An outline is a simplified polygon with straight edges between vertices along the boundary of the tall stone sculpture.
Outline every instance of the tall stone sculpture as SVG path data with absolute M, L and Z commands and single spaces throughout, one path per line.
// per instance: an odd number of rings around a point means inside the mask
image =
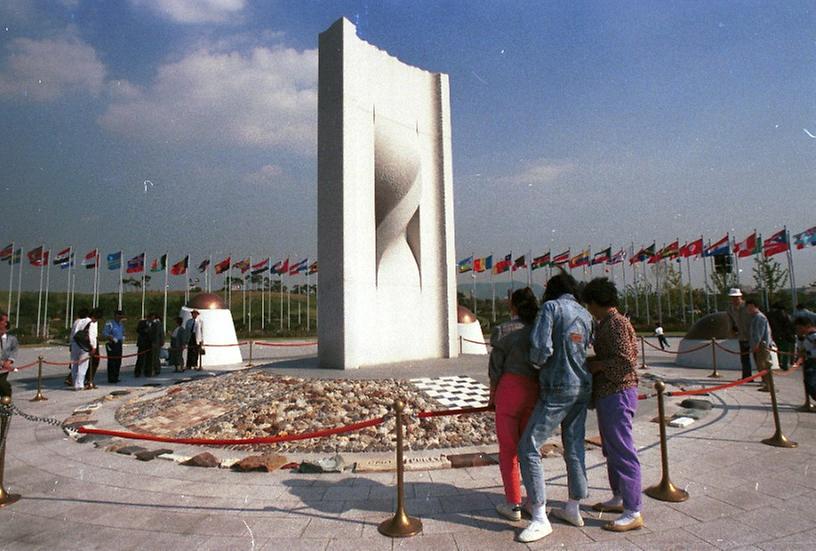
M 320 36 L 319 55 L 318 154 L 318 255 L 320 262 L 319 311 L 319 360 L 322 367 L 349 369 L 372 364 L 458 356 L 451 152 L 450 105 L 448 75 L 428 72 L 406 64 L 358 38 L 353 23 L 341 18 Z

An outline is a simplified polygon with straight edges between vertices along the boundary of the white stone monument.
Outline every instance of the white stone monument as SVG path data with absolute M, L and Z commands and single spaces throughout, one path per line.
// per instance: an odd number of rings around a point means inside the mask
M 447 75 L 429 72 L 407 65 L 356 36 L 354 24 L 342 18 L 320 35 L 318 125 L 318 255 L 321 265 L 319 293 L 319 360 L 321 367 L 348 369 L 367 365 L 423 359 L 458 356 L 449 84 Z
M 238 342 L 231 313 L 220 296 L 216 294 L 202 293 L 192 297 L 189 306 L 183 306 L 179 314 L 185 327 L 193 309 L 198 310 L 202 323 L 204 347 L 206 352 L 201 358 L 201 367 L 227 366 L 231 365 L 242 364 L 242 354 Z

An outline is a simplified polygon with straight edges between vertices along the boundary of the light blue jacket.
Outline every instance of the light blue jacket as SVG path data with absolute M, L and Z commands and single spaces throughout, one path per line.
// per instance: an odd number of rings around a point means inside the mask
M 562 391 L 570 393 L 578 393 L 591 390 L 592 377 L 588 369 L 586 360 L 587 350 L 592 340 L 593 323 L 590 313 L 579 304 L 571 294 L 565 294 L 557 299 L 544 302 L 539 311 L 530 338 L 531 345 L 530 359 L 536 368 L 540 369 L 539 380 L 542 393 L 549 391 Z

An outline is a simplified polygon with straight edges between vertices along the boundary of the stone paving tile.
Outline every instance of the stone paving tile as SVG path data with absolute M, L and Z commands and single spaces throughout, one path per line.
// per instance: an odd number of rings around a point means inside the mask
M 552 520 L 553 533 L 541 540 L 526 545 L 529 549 L 538 550 L 557 548 L 565 548 L 570 549 L 583 548 L 583 546 L 595 543 L 585 532 L 580 529 L 557 520 Z M 526 527 L 527 522 L 523 522 L 522 527 Z M 473 549 L 478 549 L 474 546 Z M 457 535 L 457 542 L 459 541 Z
M 719 518 L 729 517 L 742 512 L 742 510 L 732 505 L 714 498 L 703 495 L 704 496 L 695 496 L 684 502 L 678 503 L 670 503 L 671 507 L 683 513 L 700 521 L 710 521 Z
M 488 510 L 493 511 L 495 507 L 492 502 L 485 494 L 479 493 L 472 493 L 468 494 L 462 494 L 455 496 L 445 496 L 438 498 L 443 511 L 447 513 L 451 513 Z
M 736 488 L 725 490 L 715 495 L 716 499 L 735 506 L 745 510 L 752 510 L 762 508 L 777 507 L 781 505 L 782 501 L 776 498 L 771 497 L 757 491 L 753 487 L 750 489 Z
M 457 544 L 452 534 L 428 534 L 424 533 L 411 538 L 400 538 L 396 539 L 392 542 L 394 551 L 413 551 L 417 550 L 450 551 L 458 551 Z
M 767 539 L 767 536 L 733 519 L 719 519 L 714 521 L 702 523 L 684 528 L 686 530 L 701 539 L 721 549 L 728 549 L 744 545 L 748 545 L 757 543 Z
M 345 500 L 363 500 L 368 498 L 370 493 L 371 488 L 367 486 L 343 486 L 341 487 L 329 487 L 325 492 L 322 499 L 326 501 Z
M 379 539 L 368 538 L 338 539 L 333 539 L 329 541 L 327 551 L 391 551 L 393 543 L 391 539 L 383 536 Z
M 779 538 L 800 532 L 816 526 L 816 519 L 812 511 L 803 511 L 799 514 L 780 510 L 763 508 L 735 516 L 735 519 L 752 529 L 760 531 L 765 537 L 764 539 Z
M 339 538 L 343 539 L 352 538 L 359 538 L 362 536 L 364 521 L 356 519 L 317 518 L 313 518 L 305 530 L 304 535 L 313 538 Z
M 685 531 L 673 531 L 669 533 L 663 531 L 660 533 L 655 533 L 638 535 L 636 534 L 628 535 L 627 539 L 639 547 L 646 550 L 677 551 L 706 551 L 719 549 L 717 547 Z

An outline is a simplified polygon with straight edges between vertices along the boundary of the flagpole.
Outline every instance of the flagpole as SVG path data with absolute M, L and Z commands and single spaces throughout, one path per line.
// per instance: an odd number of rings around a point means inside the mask
M 71 259 L 73 248 L 69 246 L 69 259 L 68 272 L 66 292 L 66 298 L 64 328 L 68 328 L 69 326 L 68 322 L 69 318 L 70 296 L 71 282 L 72 264 Z
M 98 257 L 97 259 L 97 264 L 91 274 L 92 274 L 92 306 L 95 306 L 98 282 L 97 274 L 98 268 Z
M 123 280 L 123 275 L 124 255 L 122 249 L 119 252 L 120 267 L 119 265 L 119 277 L 118 300 L 118 309 L 122 310 Z
M 692 275 L 690 267 L 690 259 L 687 255 L 686 260 L 687 270 L 687 274 L 689 286 L 689 306 L 691 318 L 691 323 L 694 325 L 695 321 L 694 300 L 693 291 Z
M 15 243 L 12 241 L 11 248 L 11 255 L 9 258 L 9 264 L 10 268 L 9 281 L 8 307 L 7 310 L 10 316 L 12 303 L 13 286 L 14 264 Z
M 36 326 L 36 330 L 35 334 L 39 337 L 41 332 L 40 328 L 41 314 L 42 296 L 42 292 L 44 269 L 44 256 L 45 252 L 43 243 L 40 248 L 40 275 L 38 297 L 38 308 Z
M 261 330 L 264 331 L 265 329 L 265 315 L 266 293 L 266 289 L 268 278 L 262 277 L 261 280 Z M 270 267 L 269 266 L 268 260 L 266 267 Z
M 46 285 L 44 305 L 43 318 L 43 327 L 42 336 L 47 339 L 48 333 L 48 307 L 50 284 L 50 267 L 52 259 L 50 255 L 51 250 L 49 250 L 47 255 L 46 280 Z
M 75 285 L 76 283 L 76 273 L 73 273 L 71 280 L 71 298 L 70 317 L 71 322 L 73 320 L 74 312 Z
M 495 298 L 495 289 L 494 270 L 493 266 L 494 262 L 493 255 L 493 251 L 490 252 L 491 260 L 490 276 L 491 282 L 492 296 L 491 300 L 492 308 L 492 320 L 495 325 L 496 319 Z
M 21 297 L 21 283 L 22 279 L 23 257 L 25 253 L 24 249 L 22 246 L 20 249 L 20 266 L 18 272 L 18 286 L 16 300 L 16 311 L 14 319 L 15 319 L 15 328 L 19 328 L 19 316 Z
M 242 308 L 243 312 L 242 314 L 243 322 L 246 327 L 247 324 L 247 312 L 246 289 L 246 279 L 243 274 L 245 273 L 241 269 L 242 275 Z M 249 258 L 250 265 L 251 267 L 251 255 Z
M 165 334 L 166 332 L 167 306 L 168 300 L 168 291 L 169 281 L 168 277 L 169 252 L 166 252 L 164 262 L 164 271 L 165 275 L 164 282 L 164 292 L 163 315 L 162 317 L 163 321 L 163 330 Z
M 228 307 L 231 313 L 231 308 L 232 286 L 232 273 L 233 266 L 231 253 L 229 257 L 230 259 L 230 264 L 228 268 L 229 283 L 228 288 Z
M 287 330 L 291 330 L 291 289 L 287 289 Z
M 266 282 L 266 286 L 268 301 L 267 316 L 268 314 L 268 323 L 271 328 L 272 322 L 272 295 L 271 291 L 272 287 L 271 277 L 273 274 L 271 268 L 272 268 L 271 257 L 268 257 L 268 276 Z
M 280 321 L 280 331 L 283 332 L 283 286 L 284 288 L 283 279 L 283 273 L 279 271 L 279 279 L 280 283 L 279 287 L 280 307 L 280 313 L 279 317 Z M 288 269 L 288 261 L 287 263 L 287 271 Z
M 792 250 L 790 246 L 790 237 L 786 225 L 784 228 L 786 240 L 788 244 L 788 248 L 786 254 L 788 262 L 789 274 L 789 278 L 791 286 L 792 305 L 792 309 L 794 309 L 798 302 L 798 298 L 796 284 L 792 254 Z
M 310 293 L 311 295 L 310 286 L 310 270 L 307 265 L 306 276 L 306 286 L 307 284 L 306 293 L 306 312 L 307 328 L 307 332 L 311 331 L 310 330 L 310 321 L 311 323 L 310 314 Z
M 210 270 L 212 263 L 212 254 L 208 254 L 208 263 L 205 270 L 205 278 L 207 286 L 207 292 L 210 293 L 212 292 L 212 286 Z
M 648 289 L 645 289 L 644 295 L 646 314 L 647 325 L 650 325 L 651 323 L 649 299 L 649 294 Z M 642 263 L 642 269 L 643 273 L 644 285 L 648 285 L 648 280 L 645 263 Z
M 625 266 L 626 260 L 625 255 L 621 262 L 622 272 L 623 287 L 624 308 L 627 314 L 629 310 L 628 303 L 628 294 L 626 291 L 626 275 Z M 613 268 L 614 271 L 614 265 Z

